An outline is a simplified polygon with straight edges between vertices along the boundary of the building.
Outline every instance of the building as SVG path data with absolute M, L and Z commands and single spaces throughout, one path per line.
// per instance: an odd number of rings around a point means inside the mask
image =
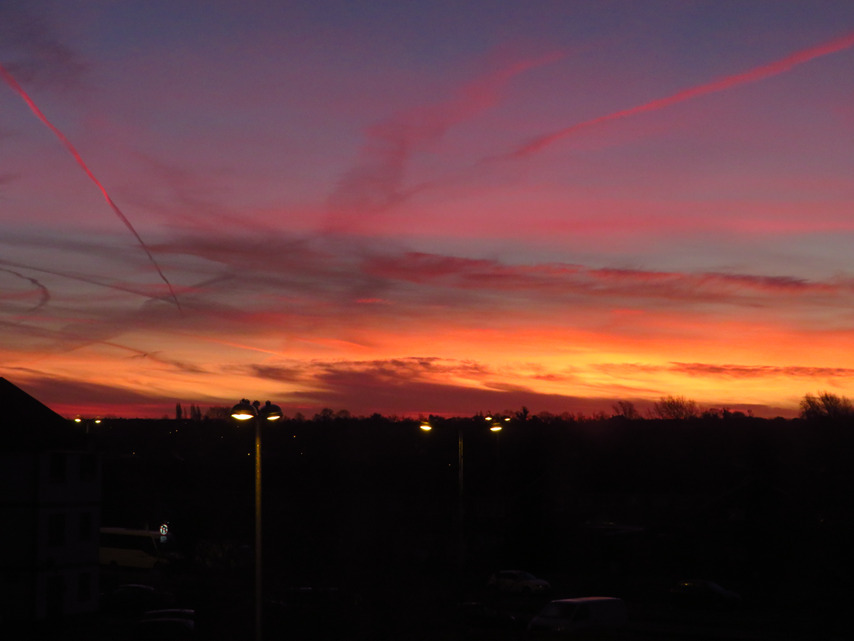
M 101 480 L 100 461 L 95 453 L 86 450 L 86 436 L 82 428 L 65 419 L 5 379 L 0 377 L 0 478 L 0 621 L 47 619 L 96 611 L 98 606 L 99 534 L 100 520 Z

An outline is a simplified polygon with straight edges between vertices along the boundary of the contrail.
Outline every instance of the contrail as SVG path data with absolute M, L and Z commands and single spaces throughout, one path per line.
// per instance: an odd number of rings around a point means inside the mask
M 152 296 L 148 293 L 126 286 L 102 281 L 95 278 L 83 276 L 76 274 L 57 271 L 9 261 L 0 258 L 0 265 L 4 265 L 43 273 L 98 286 L 112 289 L 154 300 L 163 300 L 163 296 Z M 15 273 L 8 269 L 0 268 L 0 270 Z
M 27 312 L 30 313 L 36 311 L 48 303 L 50 299 L 50 292 L 43 284 L 36 279 L 29 277 L 10 269 L 0 268 L 0 271 L 12 274 L 20 278 L 28 281 L 33 285 L 40 290 L 41 294 L 39 303 Z
M 590 127 L 606 122 L 638 114 L 661 109 L 671 105 L 743 84 L 750 83 L 783 73 L 810 60 L 843 50 L 854 46 L 854 32 L 820 45 L 796 52 L 780 60 L 750 70 L 743 73 L 725 77 L 709 83 L 680 91 L 674 94 L 641 105 L 588 120 L 540 137 L 536 138 L 503 157 L 505 159 L 517 159 L 531 155 L 558 141 Z
M 179 309 L 183 314 L 181 306 L 170 283 L 160 268 L 146 244 L 130 222 L 111 198 L 107 191 L 85 163 L 76 149 L 63 133 L 50 122 L 18 83 L 4 67 L 0 64 L 0 75 L 11 88 L 18 93 L 32 111 L 56 136 L 68 150 L 93 183 L 98 187 L 109 206 L 135 237 L 159 275 L 168 288 L 172 298 Z

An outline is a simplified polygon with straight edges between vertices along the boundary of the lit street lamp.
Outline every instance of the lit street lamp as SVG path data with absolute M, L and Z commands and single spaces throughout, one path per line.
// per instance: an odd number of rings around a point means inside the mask
M 89 419 L 85 419 L 78 416 L 74 420 L 74 422 L 79 424 L 84 422 L 85 426 L 85 433 L 88 434 L 91 424 L 101 424 L 101 418 Z
M 280 408 L 269 401 L 261 408 L 258 400 L 251 404 L 246 398 L 232 408 L 231 416 L 240 421 L 247 421 L 254 418 L 255 428 L 255 634 L 256 641 L 261 641 L 262 637 L 262 505 L 261 501 L 262 493 L 261 460 L 261 425 L 264 420 L 275 421 L 282 419 L 283 415 Z
M 458 428 L 458 510 L 459 516 L 458 537 L 458 564 L 461 569 L 465 563 L 466 552 L 465 539 L 465 511 L 464 488 L 464 430 L 461 422 Z M 490 431 L 497 433 L 501 431 L 502 427 L 501 423 L 496 421 L 491 424 Z M 430 421 L 422 421 L 419 428 L 425 431 L 430 431 L 433 429 Z M 491 415 L 484 418 L 488 422 L 493 421 Z

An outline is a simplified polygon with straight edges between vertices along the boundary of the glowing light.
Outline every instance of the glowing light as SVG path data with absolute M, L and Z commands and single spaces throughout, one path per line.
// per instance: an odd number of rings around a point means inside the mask
M 273 404 L 269 401 L 266 401 L 265 405 L 258 410 L 258 415 L 265 418 L 269 421 L 274 421 L 282 419 L 284 416 L 279 406 Z
M 501 431 L 503 429 L 501 425 L 499 423 L 495 423 L 490 427 L 490 431 L 497 432 Z
M 423 431 L 428 431 L 432 430 L 432 426 L 427 422 L 422 422 L 421 426 L 420 424 L 420 429 L 425 430 Z
M 236 404 L 232 409 L 231 416 L 236 419 L 242 421 L 248 420 L 256 417 L 258 413 L 255 406 L 250 403 L 247 399 L 243 399 L 240 403 Z
M 83 422 L 82 421 L 82 419 L 78 417 L 74 419 L 74 422 L 79 423 Z

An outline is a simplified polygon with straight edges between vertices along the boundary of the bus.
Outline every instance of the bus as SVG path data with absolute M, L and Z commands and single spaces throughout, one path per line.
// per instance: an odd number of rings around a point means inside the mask
M 108 527 L 101 527 L 100 532 L 100 564 L 115 567 L 143 569 L 149 569 L 166 564 L 174 557 L 174 541 L 171 533 L 156 531 Z

